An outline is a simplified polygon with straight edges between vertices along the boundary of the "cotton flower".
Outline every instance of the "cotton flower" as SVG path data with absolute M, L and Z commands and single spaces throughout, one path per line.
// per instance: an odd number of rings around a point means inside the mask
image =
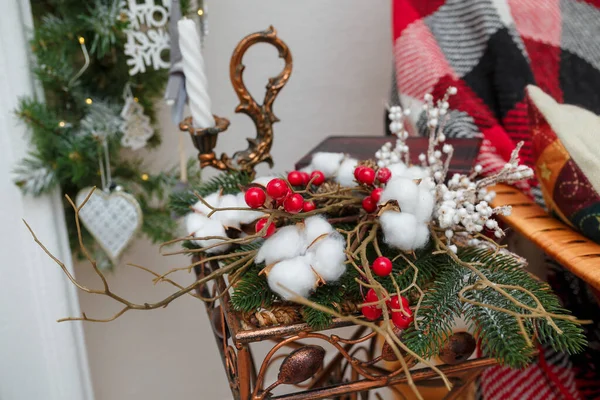
M 344 153 L 319 152 L 314 154 L 313 155 L 310 166 L 314 169 L 312 170 L 320 170 L 327 177 L 332 177 L 336 175 L 341 163 L 344 158 Z
M 346 269 L 345 264 L 346 258 L 345 251 L 346 243 L 342 236 L 336 232 L 336 233 L 319 240 L 312 245 L 310 249 L 311 253 L 314 254 L 312 266 L 315 271 L 327 282 L 337 281 L 342 276 Z
M 240 224 L 251 224 L 265 215 L 262 212 L 250 210 L 246 210 L 237 212 L 237 217 Z M 248 207 L 245 200 L 243 192 L 236 195 L 236 199 L 237 207 L 244 208 Z
M 211 207 L 216 208 L 219 206 L 221 195 L 219 192 L 215 192 L 203 197 L 204 203 L 201 201 L 196 202 L 192 207 L 193 209 L 202 214 L 207 215 L 212 211 L 205 203 L 209 204 Z
M 242 215 L 245 211 L 237 210 L 228 210 L 220 211 L 216 210 L 210 218 L 219 221 L 226 227 L 232 227 L 239 228 Z M 230 194 L 222 196 L 218 204 L 218 208 L 238 208 L 239 206 L 238 201 L 236 196 Z
M 414 214 L 418 206 L 419 196 L 419 190 L 417 185 L 413 180 L 405 178 L 398 178 L 390 182 L 389 182 L 381 194 L 380 203 L 381 205 L 391 200 L 397 201 L 401 211 Z
M 346 270 L 345 240 L 323 217 L 319 216 L 308 217 L 303 223 L 282 227 L 271 237 L 265 240 L 258 252 L 255 259 L 257 263 L 265 263 L 270 269 L 267 273 L 267 280 L 270 287 L 284 298 L 290 295 L 285 291 L 277 288 L 281 284 L 303 296 L 307 296 L 320 279 L 328 283 L 338 280 Z M 287 266 L 285 270 L 281 265 Z
M 256 256 L 255 260 L 258 264 L 263 262 L 267 265 L 270 265 L 281 260 L 293 258 L 303 254 L 306 250 L 306 245 L 301 231 L 299 225 L 290 225 L 278 229 L 271 237 L 264 241 Z
M 282 261 L 273 266 L 269 272 L 267 280 L 271 290 L 276 293 L 284 299 L 289 300 L 295 295 L 289 291 L 292 291 L 301 296 L 307 297 L 317 284 L 316 276 L 310 264 L 310 257 L 305 256 L 302 256 Z
M 410 251 L 424 246 L 427 242 L 429 238 L 429 232 L 426 224 L 420 223 L 414 215 L 404 212 L 386 211 L 380 216 L 380 220 L 385 242 L 389 245 L 404 251 Z
M 213 220 L 199 213 L 191 213 L 186 216 L 185 222 L 187 233 L 194 236 L 195 238 L 212 237 L 227 237 L 224 226 L 219 221 Z M 212 238 L 214 239 L 193 239 L 191 241 L 199 246 L 204 247 L 212 246 L 222 242 L 224 240 Z M 221 244 L 223 245 L 212 247 L 205 252 L 211 254 L 226 251 L 230 246 L 230 244 Z
M 433 211 L 435 203 L 435 198 L 433 193 L 429 186 L 428 182 L 423 181 L 418 185 L 417 202 L 417 206 L 414 211 L 414 214 L 418 221 L 422 222 L 426 222 L 430 221 Z
M 310 246 L 317 238 L 324 235 L 328 235 L 334 231 L 333 227 L 327 221 L 324 217 L 320 216 L 315 216 L 304 219 L 303 240 L 305 244 L 306 242 L 306 246 Z
M 356 185 L 354 175 L 354 171 L 357 165 L 358 160 L 351 158 L 345 158 L 341 163 L 338 169 L 335 181 L 343 187 L 352 187 Z

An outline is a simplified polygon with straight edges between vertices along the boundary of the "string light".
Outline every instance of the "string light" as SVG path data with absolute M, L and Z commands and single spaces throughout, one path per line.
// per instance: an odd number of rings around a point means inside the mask
M 200 9 L 197 10 L 197 14 L 200 16 L 203 16 L 204 14 L 204 10 L 200 8 Z
M 66 125 L 65 121 L 60 121 L 58 124 L 59 127 L 64 128 Z
M 85 40 L 81 35 L 80 37 L 79 35 L 78 40 L 81 45 L 85 44 Z
M 87 105 L 91 105 L 93 102 L 94 101 L 90 98 L 86 98 L 85 101 L 85 102 Z
M 141 179 L 144 181 L 148 181 L 149 179 L 149 175 L 145 173 L 141 175 Z

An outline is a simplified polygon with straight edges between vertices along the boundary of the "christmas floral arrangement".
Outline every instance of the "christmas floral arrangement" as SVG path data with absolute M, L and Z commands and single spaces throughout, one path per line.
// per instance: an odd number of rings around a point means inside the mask
M 132 310 L 150 310 L 164 307 L 181 296 L 189 295 L 212 304 L 224 295 L 245 329 L 305 322 L 313 330 L 327 329 L 335 319 L 370 328 L 386 341 L 381 357 L 399 362 L 413 388 L 408 361 L 418 361 L 436 371 L 450 389 L 451 383 L 431 359 L 438 356 L 447 364 L 467 359 L 475 349 L 474 335 L 482 354 L 514 368 L 526 367 L 535 353 L 537 342 L 548 343 L 559 351 L 580 352 L 587 345 L 580 325 L 545 284 L 523 270 L 527 262 L 496 242 L 505 234 L 493 216 L 510 213 L 510 207 L 492 208 L 494 192 L 489 188 L 499 182 L 514 183 L 530 178 L 533 170 L 519 164 L 518 147 L 500 173 L 480 178 L 481 167 L 475 166 L 470 174 L 448 174 L 453 149 L 443 134 L 449 112 L 448 99 L 457 89 L 451 88 L 436 102 L 427 94 L 424 107 L 429 131 L 428 150 L 418 155 L 419 165 L 412 165 L 403 119 L 408 111 L 395 106 L 390 108 L 391 130 L 396 136 L 396 143 L 387 143 L 369 160 L 359 160 L 337 153 L 315 153 L 309 166 L 282 176 L 256 177 L 234 170 L 170 196 L 172 213 L 184 217 L 186 235 L 167 244 L 183 242 L 183 250 L 164 254 L 192 254 L 192 264 L 159 274 L 143 266 L 129 264 L 152 275 L 155 283 L 164 281 L 177 289 L 169 296 L 155 303 L 136 303 L 114 293 L 91 257 L 90 263 L 103 281 L 103 288 L 92 289 L 77 281 L 55 257 L 68 278 L 84 292 L 109 297 L 123 306 L 114 316 L 102 320 L 84 315 L 62 319 L 101 322 L 109 322 Z M 174 281 L 174 273 L 209 266 L 193 283 L 185 286 Z M 447 357 L 448 343 L 461 337 L 467 341 L 468 353 Z M 223 285 L 215 295 L 202 290 L 207 283 L 219 280 Z M 453 331 L 460 320 L 471 334 Z M 80 205 L 71 204 L 77 217 L 88 199 Z M 80 246 L 87 255 L 79 230 Z
M 411 165 L 403 120 L 408 111 L 396 106 L 390 108 L 391 130 L 397 137 L 395 144 L 387 143 L 375 155 L 374 160 L 357 160 L 340 153 L 315 153 L 308 167 L 281 177 L 253 177 L 235 172 L 222 175 L 188 192 L 172 197 L 173 209 L 186 218 L 185 252 L 201 258 L 194 265 L 217 259 L 222 267 L 213 276 L 228 274 L 232 305 L 250 325 L 258 323 L 264 310 L 282 310 L 290 302 L 302 305 L 291 317 L 271 318 L 270 324 L 286 323 L 295 319 L 305 320 L 313 329 L 325 329 L 335 317 L 361 316 L 357 321 L 382 321 L 373 327 L 402 337 L 391 341 L 422 361 L 439 354 L 458 320 L 464 320 L 479 341 L 483 353 L 513 367 L 525 367 L 534 353 L 534 341 L 549 343 L 558 351 L 579 352 L 586 343 L 577 321 L 564 310 L 550 288 L 523 270 L 527 262 L 495 242 L 505 234 L 494 215 L 511 213 L 509 207 L 493 208 L 490 204 L 495 195 L 489 187 L 502 182 L 510 184 L 531 178 L 531 168 L 519 164 L 518 147 L 500 173 L 480 178 L 481 166 L 475 166 L 471 174 L 447 175 L 454 148 L 445 142 L 443 128 L 448 116 L 448 98 L 457 90 L 451 87 L 442 99 L 435 102 L 430 94 L 425 97 L 429 144 L 427 151 L 419 156 L 420 165 Z

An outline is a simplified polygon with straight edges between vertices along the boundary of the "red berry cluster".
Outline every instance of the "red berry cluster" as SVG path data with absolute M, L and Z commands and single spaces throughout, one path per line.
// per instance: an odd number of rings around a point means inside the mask
M 409 307 L 409 302 L 404 296 L 393 295 L 386 303 L 390 313 L 392 321 L 397 328 L 402 329 L 406 329 L 413 322 L 414 318 L 412 312 Z M 377 305 L 366 305 L 362 307 L 361 311 L 364 317 L 370 320 L 378 320 L 382 315 L 382 309 Z M 375 303 L 379 301 L 379 299 L 374 289 L 369 289 L 365 297 L 365 303 Z
M 388 182 L 392 174 L 390 170 L 384 167 L 377 170 L 377 172 L 372 168 L 365 166 L 357 166 L 354 171 L 354 175 L 357 182 L 367 186 L 372 186 L 376 183 L 384 185 Z M 370 195 L 363 199 L 362 204 L 363 209 L 368 213 L 374 213 L 377 209 L 377 203 L 379 202 L 383 189 L 379 187 L 373 190 Z
M 285 211 L 289 213 L 309 212 L 316 209 L 315 204 L 311 201 L 305 201 L 302 195 L 293 191 L 290 186 L 305 186 L 311 183 L 315 185 L 321 185 L 325 180 L 324 174 L 320 171 L 314 171 L 310 176 L 307 172 L 293 171 L 288 174 L 287 182 L 283 179 L 277 178 L 273 179 L 267 183 L 266 190 L 260 187 L 251 187 L 246 191 L 244 196 L 246 204 L 253 209 L 258 209 L 263 207 L 272 205 L 277 207 L 282 206 Z M 268 221 L 268 218 L 262 218 L 255 224 L 255 231 L 258 232 L 262 230 Z M 276 229 L 273 223 L 270 223 L 263 237 L 268 237 L 272 235 Z M 267 195 L 271 200 L 267 203 Z

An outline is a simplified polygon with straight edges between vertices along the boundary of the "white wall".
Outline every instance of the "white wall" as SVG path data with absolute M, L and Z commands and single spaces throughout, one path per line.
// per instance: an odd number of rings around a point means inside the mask
M 239 40 L 247 34 L 265 29 L 272 24 L 291 49 L 294 61 L 292 77 L 275 102 L 274 111 L 282 121 L 275 125 L 275 140 L 272 153 L 278 170 L 290 169 L 298 159 L 328 135 L 380 135 L 383 131 L 383 105 L 388 97 L 392 59 L 390 24 L 390 5 L 388 0 L 295 0 L 208 0 L 210 31 L 206 44 L 207 71 L 214 114 L 230 118 L 232 125 L 216 149 L 230 153 L 245 146 L 245 137 L 254 135 L 254 128 L 247 116 L 232 114 L 237 102 L 228 77 L 231 52 Z M 149 312 L 132 312 L 109 324 L 88 324 L 84 327 L 96 400 L 222 399 L 231 398 L 223 370 L 202 304 L 190 297 L 171 304 L 167 309 Z M 245 57 L 247 85 L 260 100 L 268 77 L 276 75 L 282 66 L 274 49 L 259 44 Z M 169 292 L 169 287 L 154 287 L 147 276 L 121 265 L 110 279 L 115 291 L 141 301 L 157 299 Z M 177 162 L 177 130 L 171 125 L 168 110 L 162 110 L 161 121 L 164 143 L 160 150 L 144 156 L 153 171 L 165 168 Z M 187 265 L 185 258 L 159 258 L 157 247 L 139 240 L 122 259 L 166 272 L 169 267 Z M 80 295 L 81 308 L 91 315 L 108 315 L 116 309 L 107 299 Z M 95 282 L 87 265 L 79 264 L 76 268 L 77 276 L 88 282 Z M 190 276 L 181 276 L 180 282 L 190 282 Z M 188 153 L 195 155 L 190 141 Z
M 0 400 L 36 399 L 59 400 L 92 400 L 92 393 L 81 324 L 57 324 L 56 319 L 62 315 L 80 313 L 75 287 L 69 283 L 55 263 L 35 244 L 21 219 L 27 220 L 37 235 L 54 254 L 63 260 L 68 270 L 72 269 L 61 200 L 58 192 L 36 198 L 23 195 L 13 182 L 14 176 L 12 172 L 17 162 L 29 153 L 26 127 L 14 115 L 20 97 L 35 95 L 36 89 L 31 71 L 29 45 L 32 23 L 29 0 L 16 0 L 4 3 L 0 18 L 0 118 L 0 148 L 2 152 L 0 159 L 0 247 L 2 258 L 0 265 Z

